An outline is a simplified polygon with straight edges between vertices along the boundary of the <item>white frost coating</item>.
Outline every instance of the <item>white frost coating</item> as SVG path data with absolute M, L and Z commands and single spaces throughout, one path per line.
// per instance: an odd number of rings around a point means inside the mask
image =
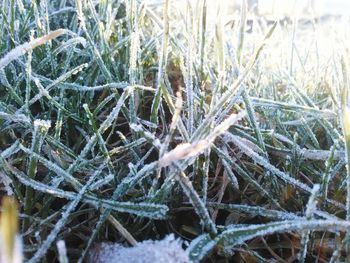
M 14 60 L 15 60 L 26 53 L 27 52 L 53 39 L 58 37 L 66 32 L 64 29 L 58 29 L 44 36 L 25 43 L 13 49 L 9 52 L 1 59 L 0 60 L 0 69 L 4 68 L 5 67 Z
M 217 232 L 216 226 L 204 204 L 196 191 L 193 186 L 191 181 L 189 179 L 185 174 L 184 172 L 180 172 L 180 173 L 177 178 L 184 192 L 189 199 L 198 216 L 199 216 L 201 220 L 201 224 L 206 228 L 208 232 L 216 236 Z M 181 170 L 181 167 L 177 167 L 180 168 Z
M 285 173 L 281 171 L 269 163 L 266 159 L 255 152 L 245 144 L 240 141 L 240 137 L 238 136 L 233 135 L 229 133 L 226 133 L 240 150 L 255 161 L 286 182 L 295 186 L 305 191 L 310 193 L 311 192 L 311 188 L 305 184 L 291 177 Z
M 216 137 L 222 134 L 227 131 L 230 127 L 231 126 L 239 121 L 247 115 L 246 111 L 242 111 L 237 114 L 232 114 L 226 119 L 217 126 L 215 127 L 213 132 L 211 132 L 207 139 L 212 142 L 214 141 Z
M 288 220 L 280 222 L 270 223 L 262 225 L 238 226 L 234 228 L 226 230 L 220 235 L 216 239 L 217 241 L 224 240 L 230 245 L 233 246 L 244 243 L 246 241 L 259 236 L 263 236 L 272 234 L 276 233 L 280 233 L 294 231 L 302 231 L 306 230 L 319 231 L 327 231 L 331 232 L 346 231 L 350 228 L 350 223 L 346 221 L 342 220 L 303 220 Z
M 192 241 L 186 251 L 190 254 L 190 257 L 192 261 L 196 263 L 198 262 L 207 255 L 212 248 L 216 245 L 216 241 L 210 239 L 209 235 L 208 234 L 204 234 L 200 236 L 199 236 Z
M 163 156 L 165 152 L 166 150 L 167 152 L 168 147 L 173 136 L 179 121 L 180 116 L 182 109 L 183 101 L 181 92 L 181 88 L 180 91 L 177 91 L 176 94 L 175 109 L 173 114 L 172 119 L 170 126 L 169 131 L 159 151 L 159 156 Z
M 292 220 L 301 219 L 303 218 L 293 213 L 275 210 L 267 209 L 263 207 L 234 204 L 227 204 L 212 202 L 208 202 L 207 205 L 213 207 L 221 209 L 223 209 L 231 211 L 237 211 L 253 215 L 254 216 L 258 215 L 261 216 L 273 219 L 284 220 Z
M 0 118 L 1 118 L 15 122 L 21 122 L 27 124 L 31 123 L 30 122 L 30 119 L 26 116 L 23 114 L 14 114 L 14 115 L 6 113 L 7 112 L 1 112 L 0 110 Z
M 44 120 L 36 119 L 38 120 L 34 120 L 34 128 L 39 129 L 39 131 L 44 132 L 48 131 L 51 126 L 51 121 L 47 120 L 49 121 Z
M 0 151 L 0 156 L 5 159 L 10 157 L 12 155 L 16 153 L 20 150 L 19 147 L 19 140 L 16 141 L 9 147 L 1 152 Z
M 36 77 L 31 76 L 31 78 L 39 88 L 39 93 L 34 96 L 29 102 L 29 106 L 36 102 L 46 94 L 46 96 L 49 95 L 49 91 L 54 87 L 60 83 L 64 81 L 73 75 L 77 74 L 81 71 L 86 67 L 89 65 L 85 63 L 76 67 L 64 74 L 60 76 L 49 84 L 45 89 L 40 82 L 40 80 Z M 21 108 L 16 111 L 16 115 L 17 114 L 21 112 L 25 109 L 25 105 L 24 104 Z
M 55 50 L 53 52 L 54 55 L 56 55 L 65 50 L 68 50 L 69 48 L 73 48 L 72 46 L 76 45 L 80 43 L 85 49 L 86 45 L 86 39 L 82 37 L 76 37 L 68 40 L 60 46 Z
M 223 164 L 225 168 L 225 172 L 228 177 L 229 178 L 231 183 L 234 188 L 235 189 L 239 189 L 239 184 L 237 178 L 229 166 L 227 162 L 223 159 L 222 161 L 222 165 Z
M 97 133 L 92 136 L 91 138 L 84 147 L 75 161 L 69 166 L 68 171 L 70 173 L 74 170 L 77 165 L 84 159 L 89 152 L 90 150 L 97 141 L 98 138 L 96 134 L 100 133 L 101 134 L 103 134 L 112 124 L 119 114 L 119 112 L 122 107 L 124 103 L 124 102 L 129 95 L 129 91 L 133 88 L 129 87 L 124 90 L 124 91 L 120 97 L 116 105 L 112 110 L 105 120 L 101 125 L 98 130 Z
M 345 151 L 346 161 L 346 172 L 347 170 L 346 183 L 347 194 L 346 203 L 346 213 L 347 211 L 346 218 L 348 220 L 350 220 L 350 109 L 347 105 L 343 105 L 342 109 L 343 113 L 343 130 L 345 142 L 345 146 L 346 152 Z M 348 239 L 350 234 L 347 234 Z
M 317 196 L 320 189 L 320 185 L 319 184 L 315 184 L 312 189 L 310 197 L 308 201 L 305 213 L 306 219 L 309 220 L 313 218 L 314 213 L 317 209 L 316 204 L 317 206 Z M 310 231 L 303 231 L 302 234 L 300 244 L 300 250 L 298 254 L 298 259 L 301 263 L 305 262 L 306 254 L 307 254 L 308 244 L 310 236 Z
M 43 241 L 41 245 L 35 253 L 33 257 L 27 262 L 31 263 L 38 262 L 46 253 L 47 251 L 50 247 L 53 241 L 54 241 L 61 230 L 66 224 L 69 217 L 83 197 L 86 192 L 89 188 L 91 184 L 95 179 L 97 177 L 98 173 L 94 173 L 89 179 L 86 183 L 80 190 L 76 196 L 74 200 L 73 200 L 64 207 L 64 210 L 60 219 L 56 222 L 54 227 L 51 231 L 49 235 L 47 237 L 45 241 Z
M 152 144 L 157 148 L 159 149 L 163 146 L 162 145 L 158 138 L 155 137 L 155 135 L 148 131 L 144 129 L 142 125 L 131 123 L 130 126 L 131 129 L 136 132 L 143 133 L 144 137 L 147 139 L 148 139 L 152 140 Z
M 97 244 L 94 248 L 89 251 L 87 263 L 158 263 L 189 263 L 190 261 L 187 252 L 182 249 L 182 243 L 180 240 L 176 240 L 173 235 L 169 235 L 164 239 L 160 241 L 146 241 L 139 243 L 134 247 L 128 248 L 122 246 L 118 244 L 110 243 L 103 243 Z
M 160 204 L 147 203 L 143 202 L 139 203 L 123 202 L 114 201 L 113 199 L 106 199 L 98 198 L 92 195 L 86 194 L 82 197 L 82 201 L 86 202 L 96 207 L 102 207 L 106 209 L 110 209 L 115 211 L 129 213 L 137 215 L 143 217 L 158 219 L 163 219 L 166 215 L 168 211 L 168 207 L 164 205 Z M 18 178 L 21 183 L 34 189 L 41 192 L 48 193 L 55 196 L 60 198 L 64 198 L 70 200 L 75 200 L 79 197 L 77 193 L 62 190 L 56 187 L 52 187 L 42 183 L 29 178 L 19 171 L 13 170 L 13 174 Z
M 126 82 L 114 82 L 106 84 L 102 85 L 96 86 L 89 87 L 91 86 L 84 86 L 76 84 L 72 85 L 73 84 L 69 83 L 65 85 L 60 87 L 62 89 L 69 90 L 73 90 L 82 92 L 89 91 L 96 91 L 106 89 L 124 89 L 128 87 L 130 85 Z M 151 87 L 144 86 L 140 85 L 135 85 L 134 88 L 138 88 L 142 90 L 147 90 L 152 91 L 155 90 Z
M 194 123 L 194 115 L 195 111 L 194 106 L 194 101 L 193 80 L 193 63 L 192 65 L 193 50 L 191 38 L 191 35 L 189 35 L 188 44 L 186 52 L 186 65 L 183 66 L 182 72 L 185 77 L 185 83 L 187 100 L 188 112 L 188 120 L 187 124 L 190 136 L 191 135 L 192 135 L 195 124 Z
M 136 132 L 143 132 L 143 130 L 142 126 L 137 124 L 131 123 L 130 126 L 131 129 Z
M 256 144 L 255 144 L 251 141 L 245 138 L 240 138 L 240 141 L 245 144 L 248 148 L 250 148 L 254 151 L 260 153 L 262 153 L 263 155 L 264 151 Z M 227 136 L 227 133 L 223 135 L 222 138 L 225 142 L 230 142 L 232 141 L 230 136 Z
M 309 198 L 307 206 L 305 213 L 305 215 L 307 218 L 308 219 L 312 218 L 313 215 L 317 209 L 317 195 L 320 189 L 320 185 L 319 184 L 315 184 L 311 192 L 310 198 Z
M 56 242 L 57 247 L 59 256 L 58 258 L 60 263 L 68 263 L 67 251 L 65 243 L 63 240 L 60 240 Z
M 174 149 L 163 155 L 163 156 L 159 161 L 159 166 L 164 167 L 168 166 L 174 162 L 180 160 L 186 159 L 192 157 L 194 157 L 204 152 L 214 141 L 218 136 L 222 134 L 232 125 L 241 119 L 246 115 L 246 111 L 242 111 L 237 114 L 233 114 L 230 116 L 214 129 L 205 139 L 201 140 L 191 143 L 184 143 L 177 145 Z
M 123 105 L 125 100 L 126 100 L 133 88 L 131 87 L 127 87 L 120 97 L 116 105 L 112 110 L 105 120 L 101 125 L 98 131 L 102 134 L 110 127 L 117 117 L 121 108 Z
M 160 167 L 164 167 L 168 166 L 174 162 L 180 160 L 186 159 L 187 158 L 196 156 L 201 153 L 209 146 L 210 146 L 210 142 L 206 140 L 200 140 L 200 141 L 190 144 L 192 143 L 185 143 L 177 145 L 174 149 L 164 155 L 159 161 L 159 165 Z
M 0 173 L 0 184 L 1 182 L 4 186 L 4 189 L 6 193 L 8 196 L 12 196 L 13 195 L 13 191 L 11 187 L 12 180 L 5 174 L 1 172 Z
M 129 67 L 130 82 L 133 83 L 135 75 L 134 74 L 137 69 L 137 62 L 140 46 L 140 39 L 139 32 L 137 31 L 133 32 L 132 32 L 130 36 L 130 59 L 129 63 L 130 69 Z
M 115 178 L 114 174 L 110 174 L 104 178 L 101 179 L 95 182 L 90 186 L 90 190 L 92 191 L 102 187 L 103 186 L 109 183 Z

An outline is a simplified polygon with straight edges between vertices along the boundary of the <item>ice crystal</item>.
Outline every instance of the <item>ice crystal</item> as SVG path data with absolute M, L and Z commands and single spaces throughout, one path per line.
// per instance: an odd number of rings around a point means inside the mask
M 175 239 L 173 235 L 169 235 L 164 239 L 160 241 L 146 241 L 139 243 L 134 247 L 128 248 L 122 246 L 122 245 L 110 243 L 101 243 L 96 245 L 89 253 L 87 263 L 131 263 L 129 262 L 138 263 L 189 263 L 190 261 L 187 252 L 182 249 L 182 241 Z

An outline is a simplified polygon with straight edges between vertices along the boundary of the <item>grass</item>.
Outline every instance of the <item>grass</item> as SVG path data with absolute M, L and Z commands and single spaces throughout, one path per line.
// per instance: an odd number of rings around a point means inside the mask
M 239 15 L 226 21 L 225 7 L 214 9 L 218 15 L 214 23 L 211 18 L 213 11 L 210 1 L 200 0 L 181 9 L 175 8 L 176 2 L 165 0 L 161 6 L 137 0 L 116 1 L 26 1 L 3 0 L 0 9 L 0 176 L 3 195 L 12 195 L 19 205 L 19 231 L 23 244 L 23 257 L 27 262 L 82 261 L 93 244 L 100 241 L 110 241 L 132 246 L 146 239 L 160 239 L 171 232 L 189 242 L 188 251 L 192 261 L 215 262 L 219 260 L 250 262 L 293 262 L 344 262 L 349 257 L 350 141 L 348 62 L 348 33 L 346 21 L 294 20 L 291 24 L 273 23 L 253 15 L 253 29 L 249 31 L 250 16 L 247 5 L 243 4 Z M 2 219 L 0 230 L 7 240 L 6 251 L 10 256 L 14 247 L 16 227 Z M 17 217 L 14 199 L 4 199 L 3 213 L 5 219 L 7 208 Z M 10 232 L 5 232 L 6 224 L 11 225 Z

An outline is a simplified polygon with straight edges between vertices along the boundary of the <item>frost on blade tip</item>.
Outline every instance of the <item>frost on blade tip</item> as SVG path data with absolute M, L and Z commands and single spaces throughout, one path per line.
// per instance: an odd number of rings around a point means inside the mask
M 180 160 L 196 156 L 204 151 L 210 144 L 211 143 L 206 140 L 200 140 L 200 141 L 190 144 L 192 143 L 185 143 L 177 145 L 174 149 L 164 155 L 159 161 L 159 165 L 160 167 L 164 167 L 168 166 L 174 162 Z
M 159 241 L 146 241 L 139 243 L 134 247 L 128 248 L 115 243 L 100 243 L 95 245 L 88 253 L 87 263 L 136 263 L 189 263 L 191 262 L 186 251 L 182 249 L 182 241 L 175 239 L 173 235 L 170 235 Z
M 187 251 L 192 262 L 200 262 L 209 252 L 216 244 L 216 243 L 208 234 L 204 234 L 200 236 L 199 236 L 191 242 L 189 248 L 188 246 Z
M 317 199 L 318 193 L 320 189 L 320 185 L 316 183 L 312 189 L 311 194 L 309 200 L 307 204 L 307 207 L 305 213 L 306 218 L 308 219 L 312 218 L 312 217 L 314 213 L 317 209 Z
M 313 215 L 317 209 L 317 196 L 320 189 L 320 185 L 319 184 L 315 184 L 312 189 L 310 197 L 308 202 L 307 205 L 305 213 L 306 219 L 308 220 L 312 219 Z M 300 244 L 300 250 L 298 254 L 298 258 L 299 262 L 303 263 L 304 262 L 306 257 L 309 239 L 310 235 L 310 231 L 303 231 L 302 234 Z
M 67 251 L 65 243 L 63 240 L 60 240 L 56 242 L 58 253 L 59 254 L 58 258 L 60 263 L 68 263 Z
M 150 132 L 145 129 L 144 129 L 142 125 L 139 125 L 132 123 L 131 122 L 130 127 L 131 129 L 136 132 L 141 133 L 141 134 L 145 139 L 150 140 L 151 140 L 153 145 L 157 148 L 159 149 L 163 146 L 162 145 L 158 138 L 156 138 L 154 134 Z

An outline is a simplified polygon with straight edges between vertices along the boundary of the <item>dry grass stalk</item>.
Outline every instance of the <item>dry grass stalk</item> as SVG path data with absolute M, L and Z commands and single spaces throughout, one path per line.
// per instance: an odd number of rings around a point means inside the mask
M 4 56 L 0 61 L 0 69 L 4 68 L 5 67 L 14 60 L 15 60 L 26 53 L 27 52 L 34 49 L 39 46 L 44 44 L 49 41 L 54 39 L 66 33 L 66 30 L 62 29 L 58 29 L 42 37 L 34 39 L 32 41 L 24 43 L 25 44 L 20 45 L 13 49 Z

